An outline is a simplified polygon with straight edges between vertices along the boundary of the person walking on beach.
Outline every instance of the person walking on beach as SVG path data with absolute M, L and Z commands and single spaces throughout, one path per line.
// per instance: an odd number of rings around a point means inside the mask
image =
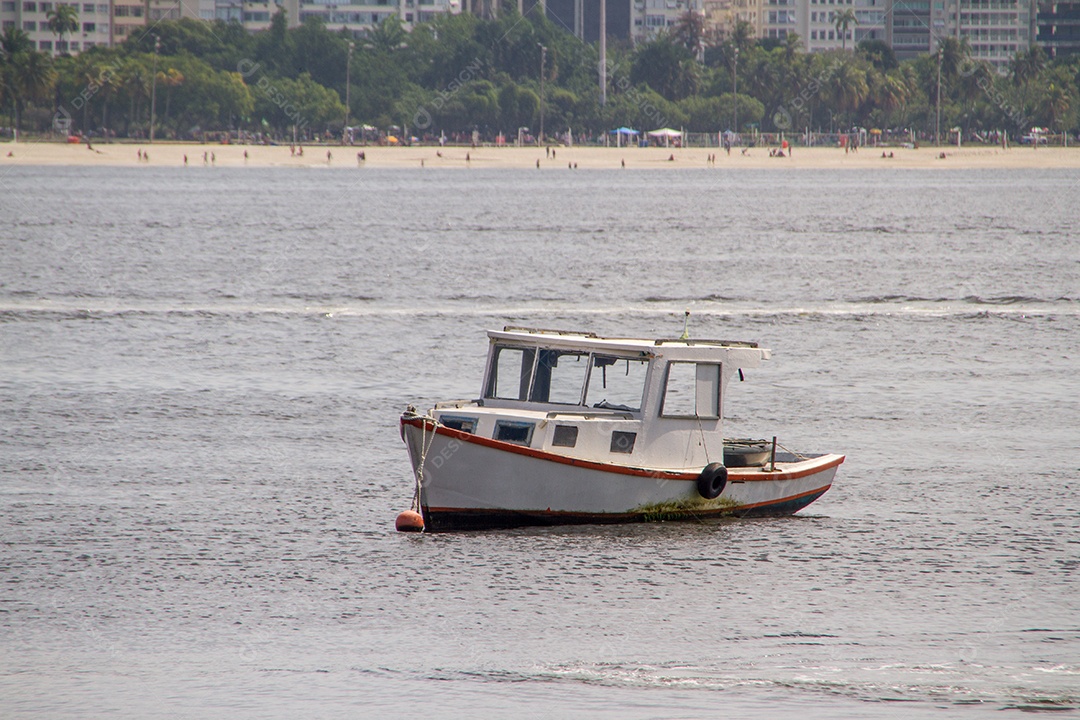
M 185 154 L 183 156 L 183 163 L 186 168 L 188 165 L 188 157 L 185 152 Z

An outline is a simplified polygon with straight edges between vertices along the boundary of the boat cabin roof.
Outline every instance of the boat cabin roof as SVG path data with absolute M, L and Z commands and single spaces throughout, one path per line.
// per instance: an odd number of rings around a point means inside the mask
M 528 346 L 590 352 L 610 352 L 652 357 L 660 354 L 671 360 L 702 361 L 722 361 L 734 354 L 749 368 L 753 360 L 763 360 L 771 358 L 771 351 L 751 342 L 699 339 L 666 339 L 618 338 L 601 337 L 593 333 L 507 326 L 501 331 L 487 331 L 492 343 Z

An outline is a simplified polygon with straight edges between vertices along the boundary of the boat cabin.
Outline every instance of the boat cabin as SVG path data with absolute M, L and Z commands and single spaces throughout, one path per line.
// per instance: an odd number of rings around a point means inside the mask
M 723 458 L 722 416 L 725 387 L 740 369 L 758 367 L 771 353 L 753 343 L 687 339 L 659 340 L 599 337 L 594 334 L 508 327 L 501 331 L 488 331 L 490 345 L 480 400 L 438 404 L 432 414 L 441 424 L 458 431 L 547 453 L 624 465 L 679 470 L 700 467 Z

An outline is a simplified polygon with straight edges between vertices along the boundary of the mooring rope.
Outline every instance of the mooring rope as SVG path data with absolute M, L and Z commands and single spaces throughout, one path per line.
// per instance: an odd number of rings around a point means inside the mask
M 420 497 L 424 468 L 428 451 L 433 443 L 435 438 L 437 421 L 432 416 L 416 416 L 421 420 L 422 424 L 421 429 L 422 433 L 421 438 L 420 461 L 415 474 L 415 483 L 414 496 L 411 508 L 414 511 L 422 514 L 420 503 Z M 431 440 L 428 442 L 428 423 L 429 419 L 431 423 Z

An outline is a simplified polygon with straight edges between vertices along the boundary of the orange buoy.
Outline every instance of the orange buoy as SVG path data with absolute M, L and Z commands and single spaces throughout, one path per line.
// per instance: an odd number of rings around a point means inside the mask
M 407 510 L 402 512 L 397 516 L 395 526 L 397 531 L 402 532 L 421 532 L 424 528 L 424 521 L 421 514 L 413 510 Z

